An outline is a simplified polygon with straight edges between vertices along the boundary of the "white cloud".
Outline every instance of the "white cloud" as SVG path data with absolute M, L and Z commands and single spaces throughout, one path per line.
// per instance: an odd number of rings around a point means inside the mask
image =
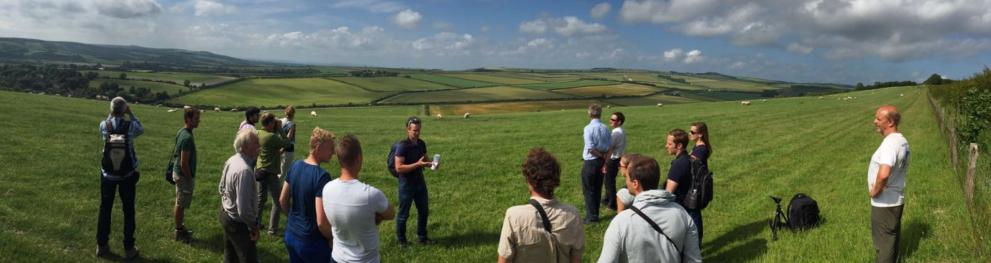
M 230 5 L 225 5 L 215 1 L 209 0 L 196 0 L 194 6 L 196 16 L 204 16 L 225 15 L 230 14 L 235 12 L 236 8 Z
M 687 53 L 686 53 L 685 57 L 683 61 L 684 63 L 689 64 L 695 63 L 703 60 L 704 58 L 701 51 L 697 50 L 692 50 Z
M 608 2 L 604 2 L 594 6 L 590 11 L 591 18 L 592 17 L 596 19 L 601 19 L 607 16 L 610 10 L 611 10 L 611 6 Z
M 794 43 L 790 43 L 787 47 L 787 50 L 791 52 L 803 54 L 807 54 L 811 53 L 814 49 L 813 47 L 808 46 L 793 42 Z
M 472 53 L 470 49 L 475 42 L 475 38 L 469 34 L 463 34 L 459 35 L 452 32 L 442 32 L 430 37 L 417 39 L 410 44 L 414 50 L 430 53 L 437 56 L 460 55 L 464 55 Z
M 117 18 L 134 18 L 159 14 L 162 10 L 162 6 L 154 0 L 99 0 L 90 2 L 96 9 L 98 13 L 107 16 Z
M 519 28 L 520 32 L 535 34 L 542 34 L 551 29 L 556 33 L 562 36 L 585 35 L 593 35 L 607 32 L 607 27 L 598 23 L 587 23 L 573 16 L 564 16 L 566 17 L 556 18 L 546 17 L 531 21 L 526 21 L 520 24 Z
M 665 60 L 670 62 L 679 60 L 683 55 L 684 53 L 681 49 L 677 48 L 665 51 L 663 55 Z
M 409 9 L 401 3 L 393 1 L 375 0 L 333 0 L 332 8 L 348 8 L 361 9 L 369 12 L 378 13 L 391 13 L 400 11 L 404 9 Z
M 407 28 L 411 28 L 416 27 L 419 22 L 423 17 L 417 12 L 410 9 L 406 9 L 396 14 L 393 18 L 393 22 L 397 25 L 401 27 Z

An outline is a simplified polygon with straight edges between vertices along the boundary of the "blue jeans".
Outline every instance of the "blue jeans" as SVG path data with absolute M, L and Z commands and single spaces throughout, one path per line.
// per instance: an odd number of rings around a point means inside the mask
M 288 252 L 291 263 L 311 263 L 320 262 L 318 263 L 334 262 L 331 256 L 332 250 L 327 240 L 321 237 L 315 238 L 311 240 L 304 240 L 298 239 L 289 231 L 284 231 L 284 242 Z
M 123 244 L 125 249 L 133 249 L 135 244 L 134 231 L 135 233 L 135 207 L 136 185 L 139 180 L 140 173 L 136 171 L 132 176 L 122 181 L 114 181 L 105 179 L 101 177 L 101 193 L 97 232 L 97 243 L 101 246 L 107 246 L 109 241 L 109 237 L 111 230 L 111 220 L 112 210 L 116 195 L 119 192 L 121 200 L 124 219 L 124 235 Z
M 425 183 L 416 185 L 413 185 L 401 180 L 399 184 L 399 213 L 396 220 L 397 232 L 397 239 L 401 242 L 407 241 L 406 236 L 406 223 L 409 217 L 411 204 L 415 203 L 417 210 L 417 235 L 420 240 L 427 239 L 427 221 L 429 213 L 428 196 L 427 187 Z

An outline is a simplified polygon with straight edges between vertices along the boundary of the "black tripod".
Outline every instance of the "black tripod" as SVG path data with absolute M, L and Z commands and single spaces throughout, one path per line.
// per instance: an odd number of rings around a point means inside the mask
M 770 227 L 772 231 L 772 240 L 777 241 L 777 233 L 778 229 L 783 227 L 787 227 L 788 222 L 789 220 L 787 216 L 783 211 L 780 203 L 782 200 L 781 198 L 773 196 L 769 196 L 776 204 L 776 209 L 774 217 L 769 223 Z

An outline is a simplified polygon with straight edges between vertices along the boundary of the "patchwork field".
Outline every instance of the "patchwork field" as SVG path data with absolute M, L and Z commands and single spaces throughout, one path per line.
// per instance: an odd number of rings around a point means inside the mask
M 454 73 L 452 74 L 442 74 L 442 76 L 485 82 L 503 84 L 522 84 L 539 83 L 543 81 L 537 80 L 513 75 L 509 74 L 491 74 L 469 73 Z
M 141 79 L 152 80 L 169 81 L 181 84 L 186 80 L 188 80 L 192 83 L 198 84 L 202 83 L 211 84 L 236 79 L 233 77 L 198 73 L 180 72 L 131 72 L 111 71 L 107 70 L 105 71 L 96 71 L 101 77 L 118 78 L 121 73 L 125 73 L 129 79 Z
M 498 87 L 493 87 L 453 90 L 407 93 L 400 94 L 380 101 L 380 103 L 386 104 L 395 103 L 427 103 L 450 102 L 478 102 L 508 100 L 521 100 L 528 99 L 532 100 L 545 99 L 571 98 L 567 95 L 523 88 L 500 86 Z
M 499 84 L 489 82 L 477 81 L 460 78 L 451 77 L 433 74 L 410 74 L 411 78 L 427 81 L 455 87 L 464 88 L 484 87 L 489 86 L 495 86 Z
M 168 83 L 148 81 L 129 80 L 109 79 L 95 79 L 88 84 L 92 88 L 99 88 L 101 84 L 107 82 L 112 83 L 116 83 L 123 89 L 128 89 L 132 86 L 138 88 L 148 88 L 153 93 L 164 91 L 171 95 L 177 94 L 181 91 L 188 92 L 189 88 L 182 86 Z
M 330 105 L 367 104 L 375 99 L 392 94 L 387 92 L 373 92 L 341 82 L 322 78 L 295 78 L 289 79 L 267 78 L 249 79 L 218 87 L 192 93 L 173 99 L 171 102 L 195 105 L 209 105 L 232 106 L 252 105 L 257 106 L 297 105 Z
M 604 111 L 623 111 L 627 117 L 628 151 L 656 157 L 666 173 L 671 157 L 663 154 L 663 135 L 672 128 L 687 129 L 690 122 L 702 120 L 710 124 L 713 152 L 711 163 L 716 185 L 714 202 L 704 211 L 705 231 L 702 254 L 707 262 L 862 262 L 874 260 L 870 229 L 870 207 L 865 185 L 868 159 L 881 141 L 871 125 L 874 109 L 881 104 L 895 104 L 903 113 L 901 131 L 908 139 L 913 150 L 902 230 L 902 256 L 905 262 L 989 262 L 989 251 L 979 246 L 958 183 L 947 161 L 947 147 L 937 128 L 923 88 L 905 87 L 827 96 L 823 100 L 812 97 L 775 99 L 745 107 L 734 101 L 638 107 L 613 107 Z M 425 172 L 430 190 L 430 235 L 439 244 L 402 249 L 397 246 L 393 220 L 380 225 L 383 262 L 482 262 L 494 260 L 505 209 L 526 203 L 528 192 L 519 167 L 528 149 L 540 146 L 555 154 L 562 166 L 562 182 L 555 194 L 560 201 L 583 210 L 580 177 L 581 128 L 589 122 L 583 109 L 534 113 L 476 114 L 470 119 L 425 117 L 422 135 L 432 153 L 442 154 L 444 162 L 439 170 Z M 0 137 L 4 149 L 0 162 L 0 173 L 6 185 L 0 193 L 0 253 L 5 261 L 98 262 L 93 256 L 99 193 L 98 163 L 101 144 L 95 127 L 106 115 L 106 102 L 0 91 L 0 111 L 8 117 L 7 136 Z M 187 225 L 195 232 L 192 246 L 171 241 L 173 188 L 161 178 L 174 135 L 182 121 L 181 113 L 167 113 L 165 108 L 132 105 L 147 131 L 135 141 L 143 175 L 137 187 L 137 242 L 143 260 L 151 262 L 221 262 L 223 246 L 217 215 L 219 203 L 216 187 L 224 160 L 232 154 L 231 144 L 235 128 L 243 117 L 242 113 L 204 113 L 201 126 L 195 131 L 199 160 L 193 204 L 187 213 Z M 326 127 L 339 135 L 350 133 L 358 135 L 364 148 L 365 164 L 360 179 L 383 190 L 393 205 L 397 200 L 397 183 L 382 164 L 391 143 L 404 136 L 402 121 L 420 111 L 418 107 L 362 107 L 318 109 L 319 117 L 299 116 L 299 138 L 307 138 L 314 126 Z M 801 233 L 785 232 L 774 242 L 766 221 L 774 214 L 769 195 L 788 197 L 800 191 L 816 199 L 826 221 L 820 227 Z M 585 226 L 584 262 L 596 261 L 612 212 L 603 211 L 604 223 Z M 258 243 L 261 262 L 284 262 L 288 260 L 281 238 L 263 235 Z M 268 86 L 263 79 L 230 89 L 225 100 L 247 99 L 245 93 L 265 92 L 251 87 Z M 121 212 L 116 207 L 111 242 L 113 253 L 121 255 Z M 295 85 L 288 87 L 315 97 L 334 81 L 306 80 L 324 84 L 307 89 Z M 340 173 L 336 163 L 322 165 L 335 177 Z M 305 156 L 307 147 L 302 147 L 296 158 Z M 854 100 L 838 100 L 840 96 L 854 96 Z
M 417 91 L 443 89 L 451 89 L 456 87 L 442 85 L 437 83 L 418 80 L 410 78 L 396 77 L 375 77 L 371 78 L 361 77 L 336 77 L 331 79 L 349 84 L 366 89 L 366 90 L 382 92 L 395 91 Z
M 601 86 L 591 86 L 575 88 L 554 90 L 557 92 L 579 96 L 588 97 L 611 96 L 645 96 L 661 90 L 650 86 L 627 83 L 622 84 Z
M 618 83 L 614 81 L 592 80 L 572 80 L 572 81 L 541 83 L 515 85 L 518 87 L 522 87 L 536 89 L 546 89 L 544 90 L 563 89 L 590 86 L 596 86 L 614 84 Z

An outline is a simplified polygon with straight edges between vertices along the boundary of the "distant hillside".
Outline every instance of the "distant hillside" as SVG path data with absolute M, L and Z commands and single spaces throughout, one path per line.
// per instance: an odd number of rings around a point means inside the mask
M 270 63 L 252 61 L 201 51 L 193 51 L 177 49 L 163 49 L 134 46 L 106 45 L 99 45 L 70 42 L 61 42 L 16 38 L 0 38 L 0 62 L 9 63 L 71 63 L 116 65 L 132 64 L 170 69 L 194 69 L 228 67 L 245 67 L 271 65 Z

